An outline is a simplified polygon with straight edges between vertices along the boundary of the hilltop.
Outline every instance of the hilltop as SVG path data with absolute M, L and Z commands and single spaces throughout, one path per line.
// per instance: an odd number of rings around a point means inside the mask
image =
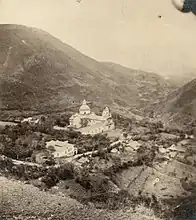
M 44 111 L 50 109 L 54 110 L 62 108 L 62 109 L 79 102 L 85 98 L 92 101 L 101 106 L 106 104 L 117 109 L 122 108 L 127 110 L 131 109 L 141 111 L 149 105 L 159 100 L 175 88 L 171 83 L 160 76 L 156 74 L 147 73 L 142 71 L 129 69 L 116 64 L 102 63 L 88 57 L 44 31 L 34 28 L 27 27 L 19 25 L 5 24 L 1 24 L 0 27 L 0 91 L 0 107 L 8 110 L 12 109 L 21 110 L 40 110 Z

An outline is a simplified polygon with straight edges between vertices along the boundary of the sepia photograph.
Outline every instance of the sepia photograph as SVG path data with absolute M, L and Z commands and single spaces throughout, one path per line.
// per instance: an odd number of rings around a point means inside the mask
M 196 220 L 196 14 L 196 0 L 0 0 L 0 220 Z

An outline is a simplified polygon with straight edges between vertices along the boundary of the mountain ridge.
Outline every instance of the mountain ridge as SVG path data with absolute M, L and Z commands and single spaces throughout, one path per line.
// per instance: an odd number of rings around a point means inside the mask
M 154 74 L 154 78 L 147 80 L 144 78 L 151 75 L 142 71 L 132 70 L 122 66 L 120 69 L 118 64 L 111 65 L 97 61 L 83 54 L 46 32 L 36 28 L 30 28 L 22 25 L 2 24 L 0 27 L 0 39 L 1 43 L 0 48 L 0 107 L 10 109 L 12 108 L 21 109 L 29 108 L 34 110 L 41 109 L 55 109 L 64 108 L 74 103 L 80 103 L 83 98 L 94 101 L 100 106 L 107 105 L 113 108 L 123 108 L 127 110 L 131 109 L 141 111 L 145 108 L 147 104 L 152 103 L 158 96 L 158 99 L 164 96 L 174 89 L 173 85 L 158 74 Z

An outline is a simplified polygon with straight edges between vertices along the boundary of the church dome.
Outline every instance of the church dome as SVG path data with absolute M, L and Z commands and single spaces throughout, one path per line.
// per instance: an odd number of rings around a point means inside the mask
M 82 105 L 79 110 L 80 114 L 84 114 L 82 115 L 86 114 L 90 114 L 91 112 L 90 108 L 87 104 L 85 99 L 82 104 Z

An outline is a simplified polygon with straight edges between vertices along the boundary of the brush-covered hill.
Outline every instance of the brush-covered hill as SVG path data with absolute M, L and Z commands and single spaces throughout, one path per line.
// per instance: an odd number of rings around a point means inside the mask
M 94 101 L 98 105 L 108 105 L 114 108 L 118 108 L 143 110 L 147 106 L 159 100 L 171 91 L 174 87 L 169 82 L 159 75 L 146 73 L 142 71 L 131 70 L 115 64 L 108 64 L 99 62 L 86 56 L 44 31 L 19 25 L 5 24 L 0 24 L 0 107 L 8 109 L 31 110 L 54 110 L 66 107 L 82 101 L 84 97 L 90 101 Z
M 0 216 L 4 219 L 19 219 L 27 220 L 34 219 L 36 220 L 41 219 L 45 220 L 52 219 L 59 219 L 63 220 L 65 219 L 76 220 L 80 219 L 85 220 L 93 220 L 95 219 L 100 220 L 104 219 L 109 220 L 113 219 L 122 220 L 133 218 L 139 220 L 147 220 L 151 217 L 156 220 L 162 220 L 154 215 L 153 211 L 141 205 L 137 207 L 135 211 L 130 207 L 127 209 L 111 211 L 107 210 L 99 209 L 94 208 L 93 206 L 83 205 L 75 200 L 70 198 L 65 195 L 59 194 L 52 194 L 49 192 L 45 192 L 41 191 L 37 188 L 31 185 L 25 184 L 21 182 L 8 179 L 4 177 L 0 177 L 0 188 L 1 192 L 0 199 L 1 203 Z
M 155 73 L 151 72 L 147 72 L 137 69 L 139 70 L 132 69 L 122 66 L 123 65 L 113 63 L 105 62 L 104 64 L 108 67 L 114 72 L 120 75 L 122 74 L 125 78 L 126 79 L 127 77 L 127 82 L 131 87 L 131 100 L 132 105 L 130 110 L 133 110 L 134 103 L 137 109 L 141 110 L 145 110 L 147 113 L 153 110 L 154 106 L 167 96 L 170 92 L 175 90 L 178 86 L 171 80 L 167 80 L 161 76 Z
M 177 89 L 167 96 L 167 98 L 159 105 L 158 109 L 158 113 L 165 118 L 168 122 L 180 125 L 186 125 L 184 126 L 194 125 L 194 123 L 196 119 L 196 79 L 193 79 L 193 80 L 189 82 L 183 86 L 178 89 Z

